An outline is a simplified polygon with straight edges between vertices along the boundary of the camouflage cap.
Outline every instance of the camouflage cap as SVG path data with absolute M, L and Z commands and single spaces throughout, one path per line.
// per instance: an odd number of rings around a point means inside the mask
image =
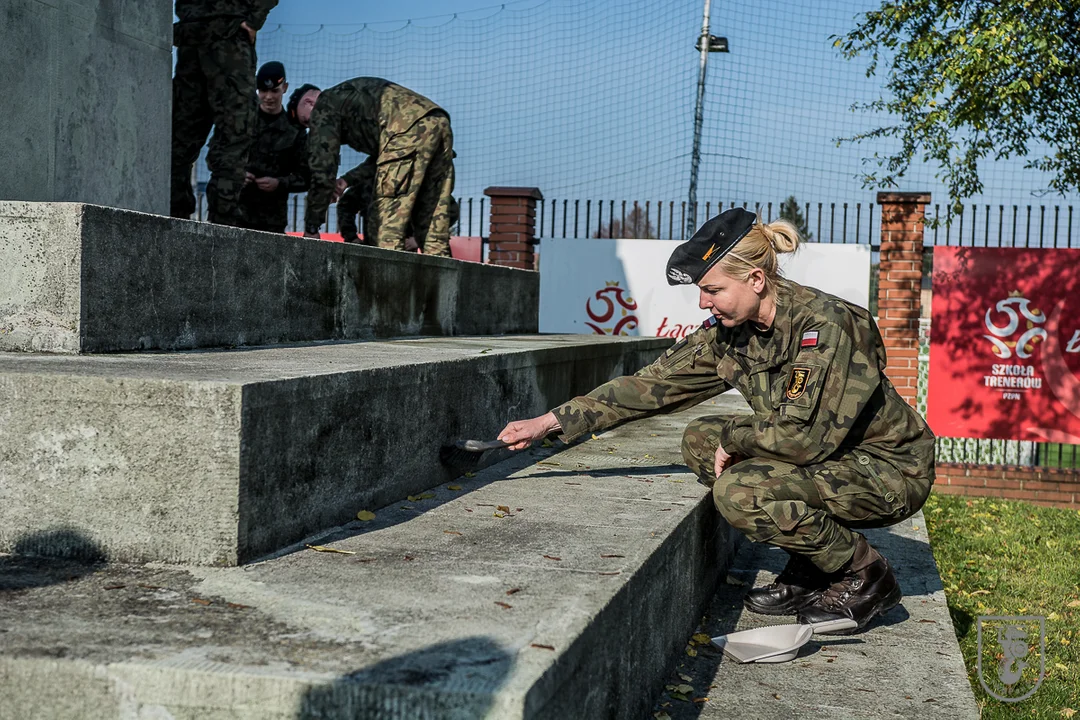
M 259 69 L 256 76 L 256 85 L 259 90 L 269 90 L 278 87 L 286 81 L 286 76 L 285 69 L 282 63 L 277 61 L 271 61 L 262 65 Z
M 666 274 L 669 285 L 695 284 L 748 233 L 756 221 L 756 214 L 742 208 L 733 208 L 705 222 L 690 239 L 676 248 L 668 261 Z

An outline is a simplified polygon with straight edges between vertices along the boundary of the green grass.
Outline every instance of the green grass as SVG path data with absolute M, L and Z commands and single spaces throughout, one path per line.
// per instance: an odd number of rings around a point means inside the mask
M 968 498 L 935 494 L 931 496 L 924 509 L 933 551 L 942 577 L 949 608 L 971 682 L 984 719 L 1011 718 L 1080 718 L 1080 511 L 1038 507 L 1026 503 L 988 498 Z M 976 673 L 977 617 L 981 615 L 1041 615 L 1046 617 L 1046 677 L 1032 697 L 1017 703 L 1004 703 L 985 693 Z

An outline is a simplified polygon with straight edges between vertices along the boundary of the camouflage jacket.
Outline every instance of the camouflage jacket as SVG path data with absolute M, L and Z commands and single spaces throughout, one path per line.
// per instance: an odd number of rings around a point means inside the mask
M 902 399 L 884 373 L 886 354 L 880 334 L 869 312 L 826 293 L 783 280 L 777 288 L 778 305 L 773 325 L 763 332 L 748 322 L 732 329 L 709 323 L 669 349 L 662 357 L 633 376 L 617 378 L 553 410 L 567 441 L 619 422 L 659 412 L 676 412 L 735 387 L 752 407 L 753 414 L 729 419 L 720 436 L 727 453 L 807 465 L 843 456 L 855 448 L 890 463 L 910 477 L 924 477 L 933 471 L 934 439 L 924 420 Z
M 271 9 L 278 5 L 278 0 L 175 0 L 175 14 L 179 21 L 174 24 L 174 44 L 180 46 L 200 44 L 209 40 L 225 38 L 236 34 L 241 23 L 245 22 L 256 32 L 262 28 Z
M 389 81 L 378 78 L 360 77 L 339 84 L 321 92 L 310 119 L 308 137 L 308 153 L 311 181 L 305 212 L 305 230 L 316 233 L 323 222 L 331 200 L 340 160 L 340 146 L 345 144 L 360 152 L 374 157 L 379 164 L 403 159 L 414 151 L 411 147 L 390 153 L 383 152 L 391 138 L 410 129 L 420 118 L 435 112 L 444 112 L 438 105 L 421 95 Z M 359 167 L 349 173 L 360 172 Z

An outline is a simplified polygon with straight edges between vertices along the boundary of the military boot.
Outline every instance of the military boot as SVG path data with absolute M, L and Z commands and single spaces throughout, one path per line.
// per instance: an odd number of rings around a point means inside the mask
M 893 572 L 886 559 L 871 546 L 862 535 L 858 535 L 855 552 L 851 560 L 833 576 L 833 582 L 815 602 L 799 612 L 798 621 L 804 624 L 824 623 L 849 620 L 855 622 L 855 628 L 840 622 L 837 630 L 820 630 L 819 632 L 837 634 L 849 634 L 866 626 L 875 616 L 884 614 L 899 603 L 902 593 Z
M 815 601 L 829 585 L 829 577 L 804 556 L 792 553 L 786 566 L 774 582 L 766 586 L 750 590 L 744 598 L 744 607 L 753 612 L 769 615 L 794 615 L 801 609 Z

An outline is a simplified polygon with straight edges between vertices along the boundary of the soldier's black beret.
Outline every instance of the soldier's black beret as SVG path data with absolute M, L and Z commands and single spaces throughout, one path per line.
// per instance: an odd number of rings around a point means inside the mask
M 669 285 L 695 284 L 747 234 L 756 222 L 756 214 L 742 208 L 732 208 L 705 222 L 690 239 L 676 248 L 668 261 L 666 274 Z
M 310 83 L 305 83 L 291 93 L 290 98 L 287 104 L 286 109 L 287 114 L 290 119 L 295 122 L 298 120 L 297 115 L 298 106 L 300 101 L 306 93 L 315 90 L 320 90 L 320 88 Z
M 259 69 L 256 76 L 257 88 L 263 90 L 269 90 L 278 87 L 286 81 L 286 76 L 285 69 L 282 63 L 277 61 L 271 61 L 262 65 Z

